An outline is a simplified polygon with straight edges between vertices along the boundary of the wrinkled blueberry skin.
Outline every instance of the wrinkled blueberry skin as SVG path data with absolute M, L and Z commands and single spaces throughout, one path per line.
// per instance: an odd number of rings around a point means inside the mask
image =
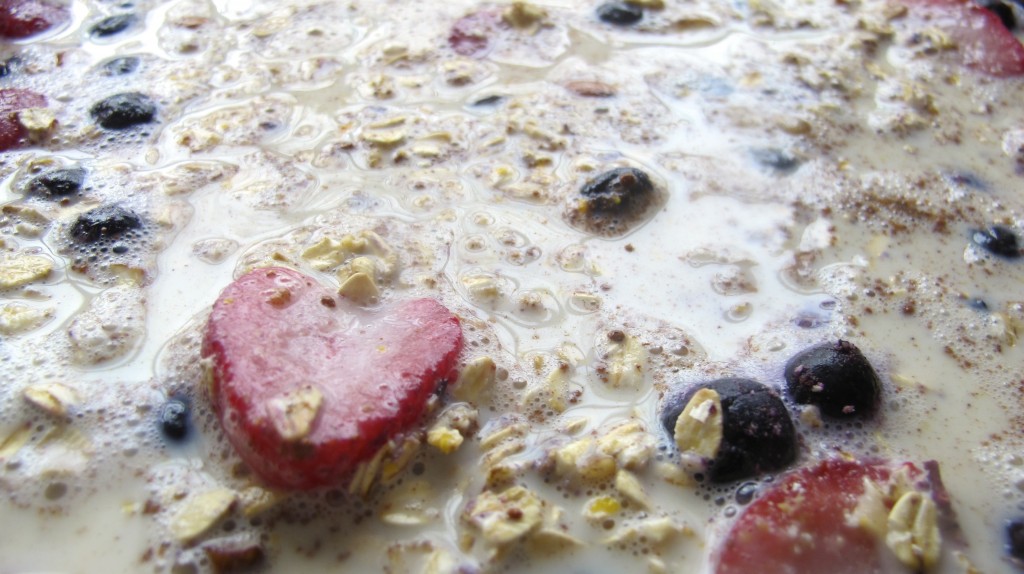
M 601 5 L 596 9 L 596 13 L 599 20 L 606 23 L 618 26 L 629 26 L 635 24 L 641 20 L 643 16 L 643 11 L 641 7 L 624 2 L 618 1 L 610 1 Z
M 850 342 L 840 340 L 821 344 L 805 349 L 790 359 L 785 368 L 785 378 L 789 395 L 798 403 L 816 405 L 824 415 L 839 418 L 869 418 L 876 412 L 881 396 L 881 386 L 878 376 L 862 352 Z
M 115 239 L 128 231 L 140 228 L 143 220 L 134 212 L 119 205 L 105 205 L 81 214 L 71 229 L 71 236 L 76 242 L 87 245 L 108 239 Z
M 78 193 L 84 183 L 86 175 L 86 169 L 79 167 L 72 167 L 61 169 L 51 170 L 36 177 L 30 184 L 30 190 L 41 197 L 60 198 L 67 197 Z
M 1021 256 L 1021 252 L 1018 238 L 1015 232 L 1009 228 L 1001 225 L 993 225 L 985 229 L 981 229 L 973 230 L 971 236 L 972 241 L 983 249 L 994 255 L 1010 259 L 1016 259 Z
M 181 398 L 173 397 L 165 402 L 161 407 L 159 412 L 158 423 L 159 429 L 165 437 L 173 442 L 179 442 L 183 441 L 188 437 L 190 425 L 189 406 L 187 401 Z
M 103 70 L 105 75 L 112 76 L 126 75 L 132 73 L 137 70 L 140 64 L 140 59 L 133 56 L 126 56 L 113 59 L 103 64 Z
M 756 381 L 740 378 L 725 378 L 693 386 L 684 393 L 668 400 L 662 412 L 661 423 L 670 436 L 674 435 L 676 420 L 699 389 L 711 389 L 718 393 L 722 408 L 723 438 L 716 457 L 707 463 L 707 477 L 712 482 L 720 483 L 733 481 L 784 468 L 796 459 L 797 443 L 795 427 L 783 402 L 772 389 Z
M 126 30 L 135 24 L 137 17 L 133 14 L 128 13 L 110 16 L 94 24 L 90 30 L 90 35 L 103 38 L 118 34 Z
M 610 170 L 599 175 L 585 184 L 580 191 L 588 212 L 620 214 L 628 214 L 646 209 L 654 195 L 654 187 L 648 175 L 643 171 L 635 168 L 625 167 Z
M 131 92 L 113 95 L 95 104 L 90 110 L 90 114 L 101 127 L 114 130 L 125 129 L 133 126 L 152 122 L 155 118 L 156 112 L 156 105 L 148 96 L 135 92 Z

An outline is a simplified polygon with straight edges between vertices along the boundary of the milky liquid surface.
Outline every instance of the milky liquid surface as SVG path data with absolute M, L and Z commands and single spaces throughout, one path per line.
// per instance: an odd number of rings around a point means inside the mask
M 670 3 L 630 29 L 599 22 L 590 3 L 570 0 L 522 6 L 465 2 L 137 2 L 135 27 L 106 39 L 89 38 L 90 25 L 122 8 L 73 0 L 71 24 L 51 34 L 0 46 L 0 56 L 20 61 L 0 85 L 45 93 L 58 122 L 44 138 L 0 155 L 2 275 L 27 254 L 51 261 L 51 271 L 0 292 L 4 320 L 0 359 L 0 571 L 212 571 L 211 547 L 260 548 L 265 571 L 510 572 L 710 571 L 716 547 L 743 506 L 735 498 L 740 483 L 715 486 L 671 479 L 679 460 L 659 421 L 662 398 L 688 385 L 726 376 L 752 377 L 782 392 L 787 359 L 806 346 L 840 338 L 859 345 L 881 377 L 884 399 L 873 421 L 818 425 L 787 402 L 801 439 L 795 469 L 831 456 L 874 456 L 915 462 L 938 461 L 966 540 L 947 543 L 937 572 L 964 572 L 956 551 L 985 573 L 1013 570 L 1003 553 L 1003 522 L 1023 513 L 1020 427 L 1024 266 L 980 249 L 972 235 L 994 223 L 1021 230 L 1020 166 L 1024 129 L 1020 79 L 989 77 L 960 65 L 955 50 L 934 54 L 920 48 L 920 33 L 933 25 L 881 3 Z M 497 373 L 486 392 L 442 400 L 425 429 L 460 402 L 476 410 L 478 425 L 450 455 L 424 443 L 407 465 L 360 496 L 348 484 L 306 493 L 268 493 L 245 468 L 223 436 L 204 383 L 199 351 L 207 313 L 222 289 L 245 270 L 272 265 L 292 267 L 338 289 L 355 264 L 319 265 L 312 246 L 347 236 L 384 242 L 356 253 L 377 264 L 379 296 L 353 303 L 369 309 L 418 295 L 437 298 L 461 318 L 466 339 L 460 366 L 491 358 Z M 495 457 L 490 438 L 505 430 L 512 481 L 543 500 L 545 514 L 567 539 L 542 545 L 540 535 L 494 547 L 468 516 L 483 493 L 501 490 L 487 479 Z M 552 454 L 584 436 L 599 439 L 626 423 L 638 423 L 651 451 L 631 468 L 650 502 L 645 509 L 612 483 L 552 472 Z M 645 170 L 657 191 L 656 205 L 611 237 L 572 225 L 581 186 L 600 173 L 621 166 Z M 114 202 L 142 215 L 145 224 L 126 252 L 84 250 L 69 237 L 80 213 Z M 115 134 L 92 125 L 92 103 L 121 91 L 143 91 L 159 105 L 155 123 Z M 89 170 L 84 190 L 63 203 L 32 194 L 30 183 L 39 173 L 73 164 Z M 197 536 L 182 540 L 175 527 L 204 493 L 226 493 L 232 502 Z M 172 444 L 158 430 L 159 409 L 171 395 L 188 399 L 192 418 L 188 440 Z M 461 17 L 484 30 L 488 47 L 471 55 L 454 52 L 450 38 Z M 615 378 L 619 336 L 640 346 L 637 375 Z M 63 411 L 25 395 L 54 383 L 72 391 Z M 106 61 L 137 56 L 139 69 L 122 77 L 103 73 Z M 664 539 L 645 538 L 638 527 L 663 518 L 671 526 Z M 602 497 L 626 503 L 607 518 L 586 511 Z M 766 489 L 773 475 L 749 479 Z

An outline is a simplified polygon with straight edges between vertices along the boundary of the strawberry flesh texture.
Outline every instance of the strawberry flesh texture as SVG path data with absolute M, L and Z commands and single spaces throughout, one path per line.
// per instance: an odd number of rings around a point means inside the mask
M 1004 25 L 998 15 L 967 0 L 902 0 L 911 8 L 913 13 L 932 21 L 955 41 L 961 63 L 971 68 L 995 77 L 1010 77 L 1024 74 L 1024 46 Z
M 309 277 L 287 268 L 265 268 L 250 272 L 227 287 L 215 304 L 206 329 L 202 354 L 213 361 L 212 400 L 230 442 L 256 474 L 272 487 L 302 489 L 340 483 L 362 462 L 372 457 L 389 439 L 415 426 L 441 381 L 454 379 L 463 334 L 458 319 L 439 303 L 430 299 L 411 300 L 372 313 L 351 306 Z M 275 429 L 268 414 L 268 402 L 307 385 L 316 386 L 324 400 L 310 433 L 299 441 L 284 441 Z
M 491 41 L 497 33 L 501 26 L 501 18 L 498 12 L 491 10 L 484 10 L 463 16 L 452 25 L 448 40 L 450 47 L 459 55 L 470 57 L 482 57 L 488 52 L 491 46 Z
M 868 531 L 846 524 L 846 515 L 856 507 L 859 498 L 864 492 L 864 478 L 879 482 L 886 482 L 895 468 L 885 463 L 834 459 L 791 473 L 748 507 L 732 527 L 719 551 L 715 574 L 748 574 L 755 571 L 764 574 L 800 573 L 865 574 L 884 572 L 878 542 Z M 919 476 L 921 471 L 910 465 L 911 476 Z
M 14 39 L 25 38 L 45 31 L 68 20 L 69 16 L 67 9 L 61 6 L 37 0 L 0 0 L 0 37 Z
M 23 142 L 27 132 L 18 119 L 17 112 L 24 109 L 36 107 L 44 107 L 48 104 L 45 97 L 29 90 L 11 88 L 7 89 L 0 89 L 0 152 L 11 149 Z

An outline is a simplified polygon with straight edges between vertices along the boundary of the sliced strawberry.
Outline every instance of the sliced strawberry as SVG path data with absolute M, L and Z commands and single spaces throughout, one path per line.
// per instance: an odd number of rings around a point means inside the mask
M 962 64 L 987 74 L 998 77 L 1006 77 L 1024 74 L 1024 46 L 1006 27 L 995 13 L 979 6 L 970 0 L 901 0 L 911 8 L 914 14 L 933 22 L 956 43 L 958 56 Z
M 17 112 L 24 109 L 36 107 L 44 107 L 48 104 L 45 97 L 29 90 L 10 88 L 8 89 L 0 89 L 0 152 L 8 150 L 22 143 L 27 135 L 27 131 L 18 119 Z
M 39 0 L 0 0 L 0 37 L 15 39 L 25 38 L 42 32 L 69 20 L 70 16 L 67 9 L 62 6 Z
M 716 574 L 748 574 L 755 572 L 763 574 L 794 573 L 866 574 L 884 571 L 883 549 L 877 537 L 848 518 L 865 492 L 865 479 L 884 484 L 900 466 L 905 467 L 909 477 L 915 480 L 924 480 L 924 474 L 911 464 L 897 465 L 875 461 L 870 462 L 833 459 L 791 473 L 751 504 L 732 527 L 717 554 Z
M 205 333 L 202 355 L 212 361 L 212 400 L 227 437 L 246 463 L 269 485 L 285 488 L 309 488 L 341 482 L 362 462 L 372 457 L 389 439 L 413 427 L 424 412 L 428 400 L 442 381 L 453 379 L 462 340 L 460 321 L 434 299 L 411 300 L 372 313 L 359 309 L 299 272 L 283 268 L 265 268 L 250 272 L 227 287 L 215 303 Z

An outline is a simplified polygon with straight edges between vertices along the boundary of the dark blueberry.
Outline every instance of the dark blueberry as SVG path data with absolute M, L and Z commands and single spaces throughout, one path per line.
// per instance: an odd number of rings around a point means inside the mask
M 969 307 L 978 311 L 986 312 L 989 311 L 989 307 L 986 301 L 983 299 L 975 297 L 975 298 L 967 298 L 967 304 Z
M 985 250 L 995 255 L 1011 259 L 1019 258 L 1021 254 L 1017 235 L 1010 228 L 1000 225 L 993 225 L 986 229 L 973 230 L 971 237 L 973 242 Z
M 136 23 L 137 17 L 133 14 L 128 13 L 110 16 L 94 24 L 90 30 L 90 35 L 97 37 L 106 37 L 114 35 L 124 31 Z
M 791 154 L 782 150 L 775 148 L 759 148 L 751 150 L 751 154 L 758 163 L 769 170 L 780 175 L 785 175 L 791 173 L 797 169 L 800 164 L 800 160 Z
M 113 59 L 103 64 L 103 69 L 105 74 L 111 76 L 126 75 L 134 72 L 139 67 L 140 61 L 137 57 L 130 56 L 128 57 L 121 57 Z
M 8 77 L 12 72 L 12 67 L 10 61 L 4 61 L 0 63 L 0 78 Z
M 599 6 L 596 11 L 598 19 L 606 23 L 621 26 L 627 26 L 635 24 L 641 20 L 643 16 L 643 11 L 641 7 L 626 2 L 618 1 L 610 1 Z
M 186 400 L 176 397 L 172 397 L 165 402 L 160 409 L 159 414 L 159 426 L 162 433 L 169 439 L 176 442 L 184 440 L 187 436 L 189 431 L 189 406 Z
M 482 107 L 491 106 L 495 105 L 499 103 L 504 99 L 503 96 L 497 95 L 492 95 L 483 98 L 472 103 L 471 105 L 475 107 Z
M 789 394 L 797 403 L 817 405 L 823 414 L 834 417 L 870 417 L 875 411 L 881 396 L 881 387 L 878 376 L 868 361 L 855 345 L 846 341 L 840 340 L 833 343 L 824 343 L 805 349 L 790 359 L 785 368 L 785 377 Z
M 645 172 L 635 168 L 617 168 L 601 174 L 584 185 L 579 193 L 583 199 L 585 211 L 589 213 L 618 213 L 629 214 L 647 208 L 654 194 L 651 180 Z
M 83 167 L 70 167 L 46 172 L 33 179 L 30 185 L 30 190 L 35 194 L 48 197 L 66 197 L 78 193 L 84 183 L 86 172 Z
M 128 231 L 140 228 L 142 224 L 141 218 L 134 212 L 118 205 L 105 205 L 86 212 L 79 216 L 71 229 L 71 235 L 74 240 L 82 244 L 91 244 L 106 239 L 116 238 Z
M 156 114 L 156 105 L 148 96 L 135 92 L 130 92 L 113 95 L 93 105 L 90 112 L 95 121 L 104 128 L 111 129 L 122 129 L 141 124 L 152 122 Z
M 714 459 L 707 461 L 707 476 L 713 482 L 728 482 L 783 468 L 796 459 L 797 445 L 795 428 L 783 402 L 770 388 L 753 380 L 738 378 L 725 378 L 693 386 L 684 393 L 668 399 L 662 411 L 661 422 L 670 435 L 674 435 L 676 420 L 696 393 L 703 388 L 717 391 L 722 409 L 722 439 Z
M 1016 25 L 1016 20 L 1013 8 L 1007 3 L 1002 0 L 975 0 L 978 5 L 992 12 L 997 15 L 1006 28 L 1011 31 L 1015 29 Z
M 946 175 L 949 182 L 958 186 L 967 187 L 983 191 L 988 187 L 984 180 L 969 172 L 951 172 Z
M 1024 518 L 1014 518 L 1006 522 L 1006 551 L 1008 555 L 1018 561 L 1024 562 Z

